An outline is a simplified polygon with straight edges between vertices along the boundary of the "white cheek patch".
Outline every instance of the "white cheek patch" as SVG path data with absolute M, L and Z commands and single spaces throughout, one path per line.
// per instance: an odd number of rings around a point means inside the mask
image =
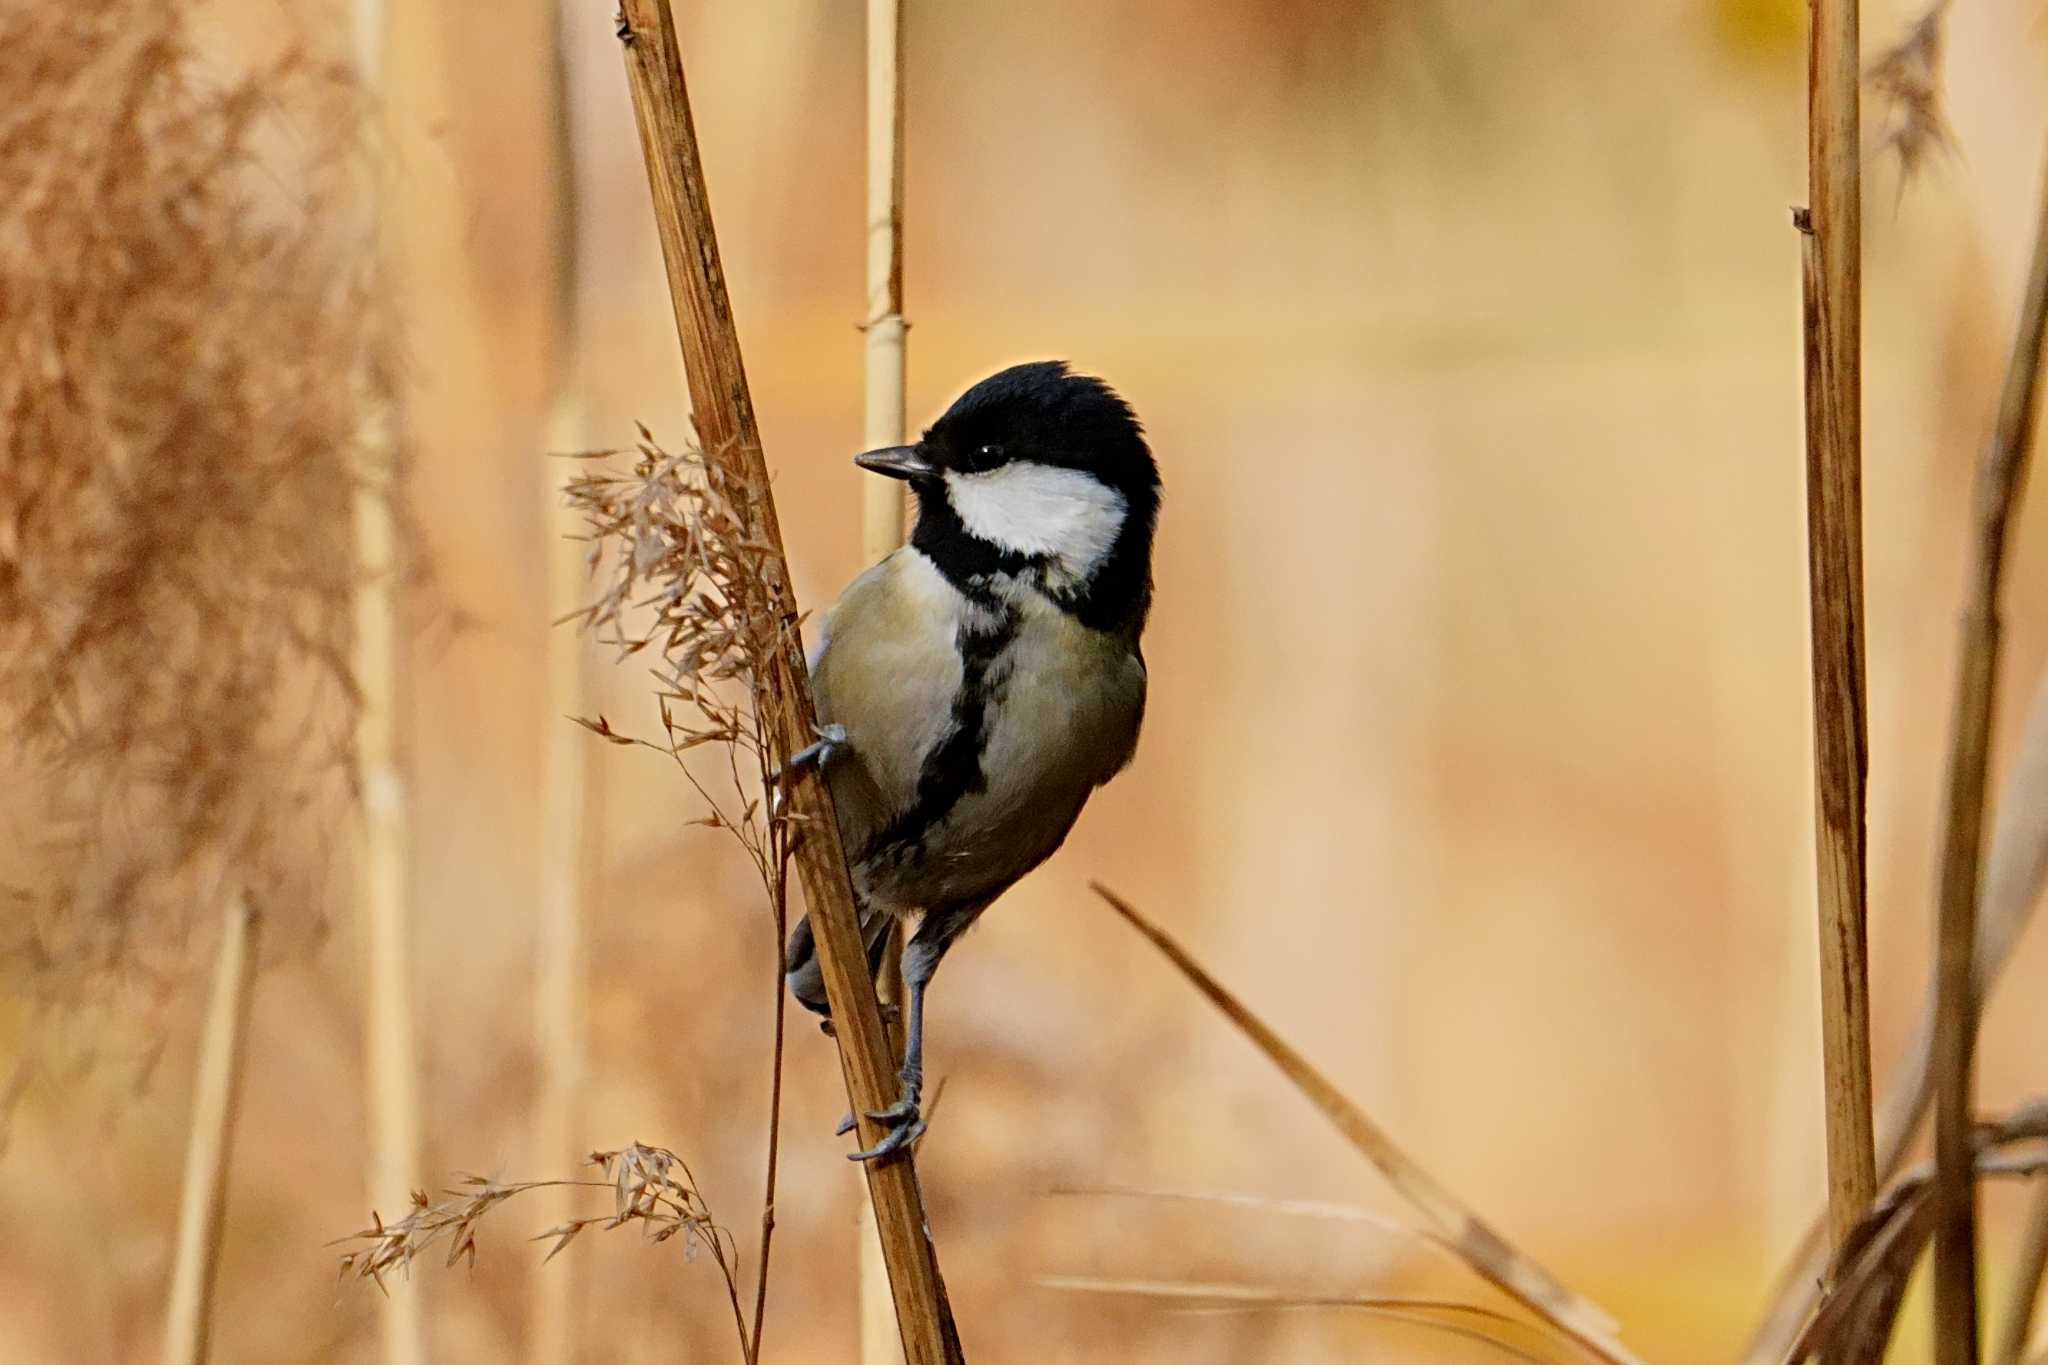
M 984 473 L 948 472 L 945 476 L 949 499 L 963 526 L 975 536 L 1017 554 L 1053 558 L 1064 572 L 1082 581 L 1091 576 L 1113 549 L 1126 517 L 1127 505 L 1123 495 L 1086 472 L 1021 459 Z

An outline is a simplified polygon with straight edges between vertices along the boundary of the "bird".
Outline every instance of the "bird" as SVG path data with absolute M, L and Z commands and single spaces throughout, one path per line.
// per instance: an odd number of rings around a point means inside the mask
M 854 460 L 864 470 L 908 482 L 918 513 L 907 543 L 856 578 L 828 611 L 809 655 L 820 739 L 785 764 L 821 763 L 836 809 L 872 973 L 893 919 L 918 919 L 904 949 L 905 1049 L 897 1101 L 871 1114 L 887 1131 L 852 1160 L 867 1161 L 904 1149 L 921 1137 L 925 989 L 951 946 L 999 896 L 1060 848 L 1092 793 L 1131 763 L 1145 711 L 1148 675 L 1139 643 L 1153 602 L 1152 550 L 1161 489 L 1157 465 L 1133 409 L 1106 383 L 1053 360 L 1008 367 L 970 386 L 913 444 L 867 451 Z M 784 976 L 794 998 L 829 1022 L 830 1011 L 808 916 L 787 941 Z

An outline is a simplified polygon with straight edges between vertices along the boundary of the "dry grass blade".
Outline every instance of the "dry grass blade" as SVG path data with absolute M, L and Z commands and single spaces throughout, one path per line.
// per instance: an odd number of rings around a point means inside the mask
M 1277 1199 L 1241 1193 L 1106 1186 L 1055 1187 L 1046 1193 L 1054 1197 L 1087 1198 L 1109 1198 L 1192 1203 L 1248 1209 L 1294 1217 L 1356 1223 L 1405 1240 L 1420 1241 L 1455 1255 L 1455 1249 L 1447 1240 L 1428 1230 L 1416 1229 L 1361 1207 L 1317 1200 Z
M 1172 1301 L 1194 1310 L 1235 1311 L 1325 1309 L 1362 1312 L 1388 1322 L 1415 1327 L 1481 1343 L 1513 1358 L 1539 1365 L 1550 1365 L 1551 1358 L 1534 1354 L 1515 1343 L 1510 1333 L 1531 1331 L 1528 1324 L 1493 1309 L 1454 1300 L 1405 1296 L 1341 1295 L 1304 1295 L 1244 1284 L 1109 1279 L 1077 1276 L 1038 1276 L 1036 1284 L 1057 1291 Z
M 1179 945 L 1115 893 L 1096 883 L 1093 889 L 1158 948 L 1228 1018 L 1251 1039 L 1430 1224 L 1462 1262 L 1602 1360 L 1639 1364 L 1639 1358 L 1617 1339 L 1614 1319 L 1512 1246 L 1399 1148 L 1383 1130 L 1203 969 Z

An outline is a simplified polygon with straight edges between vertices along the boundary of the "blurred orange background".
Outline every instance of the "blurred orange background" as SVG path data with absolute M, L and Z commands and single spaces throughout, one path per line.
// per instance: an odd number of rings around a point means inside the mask
M 969 1357 L 977 1362 L 1485 1360 L 1489 1352 L 1340 1311 L 1208 1314 L 1040 1286 L 1044 1276 L 1252 1283 L 1316 1294 L 1488 1291 L 1412 1240 L 1273 1212 L 1050 1193 L 1072 1184 L 1225 1191 L 1404 1211 L 1342 1140 L 1085 888 L 1100 878 L 1149 911 L 1478 1210 L 1622 1320 L 1631 1345 L 1670 1365 L 1731 1359 L 1822 1191 L 1796 241 L 1786 213 L 1805 198 L 1803 6 L 1796 0 L 1598 0 L 909 4 L 906 259 L 912 422 L 1011 360 L 1059 355 L 1112 381 L 1145 419 L 1166 478 L 1146 732 L 1134 768 L 1097 796 L 1064 850 L 983 921 L 933 987 L 931 1063 L 945 1093 L 919 1168 Z M 569 174 L 581 233 L 576 376 L 593 446 L 686 435 L 686 397 L 609 6 L 592 4 L 570 56 L 573 168 L 555 162 L 544 4 L 396 4 L 378 123 L 393 151 L 385 204 L 420 515 L 445 618 L 418 633 L 410 686 L 425 1187 L 467 1170 L 507 1178 L 567 1175 L 574 1154 L 535 1150 L 534 932 L 545 698 L 545 459 L 554 196 Z M 2033 222 L 2047 85 L 2032 5 L 1986 0 L 1953 9 L 1945 76 L 1956 149 L 1907 186 L 1868 138 L 1866 393 L 1873 977 L 1880 1076 L 1906 1041 L 1928 967 L 1935 843 L 1972 460 L 1988 426 Z M 864 188 L 862 5 L 765 0 L 676 7 L 717 224 L 802 601 L 821 607 L 859 566 Z M 773 936 L 747 868 L 664 760 L 593 743 L 602 854 L 591 903 L 589 1148 L 642 1140 L 682 1152 L 752 1267 L 763 1161 Z M 202 988 L 164 1017 L 74 1021 L 112 1061 L 23 1095 L 0 1173 L 0 1361 L 154 1360 Z M 373 1361 L 376 1289 L 335 1282 L 332 1239 L 365 1224 L 358 953 L 345 908 L 321 947 L 275 954 L 261 981 L 218 1303 L 217 1361 Z M 575 1276 L 585 1360 L 736 1359 L 716 1271 L 624 1234 L 587 1236 L 545 1269 L 518 1203 L 486 1219 L 474 1271 L 423 1268 L 390 1292 L 423 1296 L 436 1360 L 521 1361 L 535 1277 Z M 845 1102 L 831 1046 L 792 1017 L 768 1360 L 853 1360 L 855 1175 L 830 1129 Z M 2035 937 L 1987 1019 L 1980 1078 L 1986 1110 L 2042 1092 L 2048 946 Z M 2017 529 L 2001 732 L 2008 753 L 2048 648 L 2048 532 L 2037 504 Z M 295 43 L 345 50 L 341 16 L 218 0 L 201 29 L 228 65 Z M 644 674 L 590 649 L 599 710 L 636 733 L 654 723 Z M 1867 3 L 1865 50 L 1885 45 L 1917 11 Z M 2004 1268 L 2015 1202 L 1990 1198 L 1989 1274 Z M 0 999 L 0 1046 L 20 1038 L 28 1010 Z M 145 1085 L 122 1060 L 168 1040 Z

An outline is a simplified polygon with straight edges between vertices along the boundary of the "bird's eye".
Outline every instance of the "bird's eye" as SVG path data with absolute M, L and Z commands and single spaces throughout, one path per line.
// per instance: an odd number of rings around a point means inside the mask
M 976 463 L 983 468 L 990 468 L 1002 462 L 1003 454 L 1002 447 L 995 444 L 986 444 L 979 447 L 976 453 Z

